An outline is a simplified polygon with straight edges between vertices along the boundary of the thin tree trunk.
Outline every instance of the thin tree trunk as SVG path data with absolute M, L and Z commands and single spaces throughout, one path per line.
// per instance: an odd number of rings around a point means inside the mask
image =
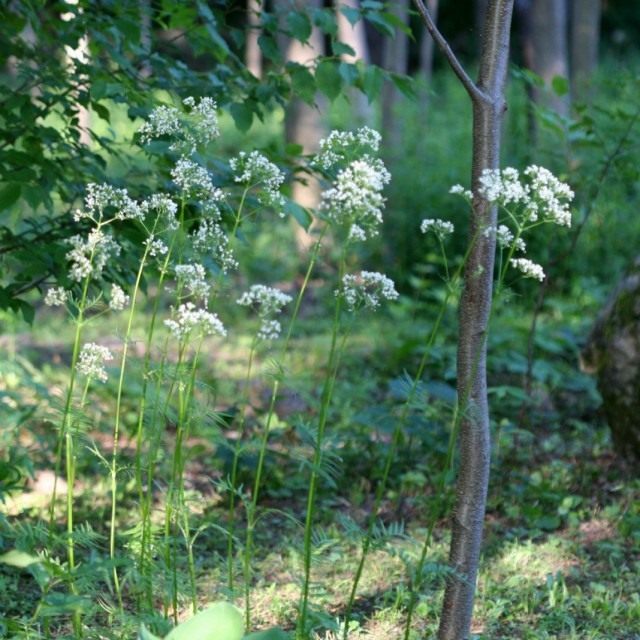
M 246 65 L 249 71 L 257 78 L 261 78 L 262 74 L 262 56 L 258 41 L 260 33 L 260 13 L 262 9 L 262 4 L 261 0 L 247 0 L 247 31 L 245 53 Z
M 386 81 L 383 87 L 381 100 L 382 120 L 382 131 L 387 150 L 398 151 L 401 144 L 401 121 L 396 116 L 395 112 L 397 104 L 402 95 L 392 82 Z M 384 68 L 389 71 L 401 74 L 406 74 L 408 67 L 408 36 L 404 31 L 397 29 L 394 37 L 385 39 L 384 60 Z M 395 8 L 392 9 L 396 16 L 403 24 L 408 25 L 409 15 L 409 0 L 398 0 L 395 4 Z
M 359 0 L 335 0 L 334 4 L 338 29 L 338 39 L 352 48 L 356 55 L 342 54 L 341 59 L 346 62 L 353 63 L 361 59 L 366 65 L 370 63 L 369 49 L 366 37 L 365 23 L 361 19 L 353 26 L 340 10 L 340 5 L 359 10 Z M 355 119 L 358 124 L 373 124 L 374 111 L 367 97 L 362 91 L 355 89 L 349 89 L 349 98 L 353 106 Z
M 601 0 L 572 0 L 571 33 L 571 79 L 572 97 L 576 100 L 584 101 L 589 99 L 591 77 L 597 66 L 600 31 L 601 5 Z
M 151 0 L 139 0 L 140 24 L 140 43 L 145 56 L 143 63 L 140 69 L 140 76 L 145 79 L 150 77 L 153 71 L 149 59 L 152 52 L 152 11 Z
M 485 169 L 499 168 L 502 123 L 506 106 L 504 92 L 508 62 L 513 0 L 489 0 L 483 30 L 479 75 L 476 84 L 470 79 L 436 27 L 422 0 L 414 0 L 426 25 L 470 95 L 473 111 L 473 156 L 472 169 L 473 207 L 469 234 L 471 247 L 464 275 L 464 286 L 460 303 L 457 370 L 457 387 L 459 403 L 460 457 L 455 506 L 452 521 L 452 537 L 449 562 L 455 573 L 447 582 L 438 636 L 439 640 L 463 640 L 469 637 L 481 545 L 490 467 L 490 430 L 486 372 L 487 337 L 492 304 L 495 239 L 493 234 L 484 234 L 483 230 L 496 224 L 497 210 L 479 194 L 479 178 Z
M 569 112 L 570 98 L 568 94 L 561 96 L 555 94 L 551 88 L 551 83 L 554 77 L 558 76 L 569 79 L 567 24 L 568 13 L 566 0 L 533 0 L 530 11 L 531 31 L 532 70 L 544 80 L 546 86 L 544 90 L 534 88 L 533 95 L 535 103 L 551 109 L 560 115 L 567 116 Z

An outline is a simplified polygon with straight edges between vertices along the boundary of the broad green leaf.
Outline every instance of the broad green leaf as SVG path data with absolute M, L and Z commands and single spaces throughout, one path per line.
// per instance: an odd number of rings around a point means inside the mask
M 320 28 L 325 33 L 334 37 L 337 33 L 337 25 L 334 12 L 329 9 L 315 9 L 313 13 L 313 24 Z
M 342 82 L 338 64 L 330 60 L 324 60 L 316 67 L 316 80 L 318 88 L 332 101 L 340 95 Z
M 25 568 L 41 561 L 39 557 L 29 553 L 15 549 L 14 549 L 0 555 L 0 563 L 20 568 Z
M 219 602 L 211 605 L 176 627 L 166 636 L 165 640 L 241 640 L 244 634 L 244 619 L 242 613 L 232 604 L 225 602 Z
M 407 97 L 411 99 L 416 98 L 417 94 L 413 78 L 405 75 L 394 73 L 390 73 L 389 76 L 397 89 Z
M 355 56 L 356 54 L 355 50 L 350 46 L 342 42 L 336 40 L 332 40 L 331 47 L 334 55 L 338 56 L 345 55 Z
M 258 39 L 258 43 L 263 55 L 268 59 L 277 64 L 280 64 L 282 60 L 282 56 L 275 40 L 272 36 L 262 33 Z
M 253 118 L 253 111 L 243 103 L 236 103 L 231 105 L 230 110 L 232 116 L 237 127 L 240 131 L 245 132 L 249 130 L 252 124 Z
M 305 12 L 297 11 L 290 11 L 287 15 L 287 23 L 289 30 L 293 36 L 293 37 L 302 42 L 307 42 L 312 32 L 312 26 L 308 16 Z
M 359 10 L 348 6 L 340 6 L 340 12 L 345 16 L 353 27 L 361 18 L 361 14 Z
M 0 212 L 9 208 L 15 204 L 19 199 L 21 195 L 21 185 L 18 183 L 8 183 L 0 189 Z
M 153 634 L 146 628 L 144 624 L 142 624 L 139 630 L 137 640 L 161 640 L 159 637 Z
M 371 102 L 379 95 L 383 81 L 383 74 L 380 68 L 371 65 L 364 67 L 362 82 L 363 89 L 368 98 L 368 101 Z
M 301 99 L 310 104 L 313 103 L 316 92 L 316 82 L 312 74 L 305 66 L 294 63 L 288 63 L 287 66 L 290 74 L 293 90 Z
M 308 210 L 291 200 L 287 200 L 284 207 L 284 212 L 292 216 L 305 230 L 308 230 L 313 220 L 311 215 Z

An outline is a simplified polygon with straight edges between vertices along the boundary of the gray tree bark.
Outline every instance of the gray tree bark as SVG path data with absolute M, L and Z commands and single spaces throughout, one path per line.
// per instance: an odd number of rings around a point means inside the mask
M 567 116 L 569 112 L 570 102 L 570 95 L 558 96 L 550 88 L 551 82 L 556 75 L 569 79 L 568 48 L 568 13 L 567 0 L 533 0 L 530 7 L 531 65 L 532 70 L 544 80 L 546 86 L 544 90 L 534 88 L 533 97 L 536 104 L 550 108 L 560 115 Z
M 334 4 L 338 29 L 338 37 L 340 41 L 351 47 L 356 55 L 343 54 L 340 58 L 346 62 L 353 63 L 361 59 L 366 65 L 370 63 L 369 47 L 367 42 L 364 21 L 360 20 L 355 25 L 351 24 L 340 10 L 340 6 L 346 6 L 355 9 L 359 9 L 359 0 L 335 0 Z M 349 98 L 353 106 L 354 118 L 358 124 L 372 124 L 374 116 L 373 108 L 365 94 L 357 89 L 350 89 Z
M 246 65 L 249 71 L 257 78 L 261 78 L 262 74 L 262 56 L 258 41 L 260 33 L 260 13 L 262 8 L 262 4 L 261 0 L 247 0 L 247 33 L 245 49 L 245 55 Z
M 590 79 L 597 66 L 600 32 L 601 0 L 572 0 L 571 13 L 571 81 L 572 96 L 574 100 L 588 101 L 590 92 Z
M 481 545 L 490 467 L 490 430 L 486 372 L 487 337 L 492 304 L 495 239 L 493 234 L 485 235 L 482 230 L 496 225 L 497 210 L 479 194 L 479 178 L 485 169 L 499 168 L 502 123 L 506 106 L 504 92 L 509 55 L 510 28 L 513 10 L 513 0 L 489 0 L 483 30 L 478 80 L 474 83 L 466 73 L 435 25 L 422 0 L 414 0 L 423 20 L 471 98 L 473 114 L 472 186 L 474 194 L 469 234 L 471 246 L 464 274 L 464 285 L 460 303 L 457 369 L 457 385 L 459 408 L 460 456 L 449 561 L 455 573 L 447 582 L 438 635 L 439 640 L 463 640 L 469 637 Z
M 386 81 L 383 86 L 381 100 L 382 122 L 382 132 L 387 150 L 398 150 L 401 145 L 401 120 L 396 117 L 395 110 L 401 95 L 399 91 L 391 81 Z M 408 67 L 408 35 L 398 28 L 393 38 L 386 38 L 384 48 L 384 60 L 383 67 L 389 71 L 401 74 L 406 74 Z M 409 17 L 409 0 L 397 0 L 391 9 L 403 24 L 408 25 Z
M 420 46 L 420 69 L 424 79 L 428 84 L 432 76 L 433 68 L 434 41 L 426 27 L 423 31 Z M 438 4 L 438 0 L 427 0 L 426 6 L 433 18 L 434 23 L 437 23 Z

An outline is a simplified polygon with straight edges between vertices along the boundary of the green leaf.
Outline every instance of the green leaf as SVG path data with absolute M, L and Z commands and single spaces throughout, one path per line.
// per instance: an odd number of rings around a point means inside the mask
M 26 568 L 41 561 L 39 557 L 16 549 L 14 549 L 0 555 L 0 563 L 19 568 Z
M 361 14 L 359 10 L 348 6 L 340 6 L 340 11 L 347 19 L 353 27 L 361 18 Z
M 263 32 L 258 39 L 258 43 L 262 53 L 266 58 L 277 64 L 282 63 L 282 56 L 278 47 L 275 39 L 271 36 Z
M 231 105 L 230 111 L 236 126 L 240 131 L 245 132 L 249 130 L 252 124 L 253 116 L 253 112 L 245 103 L 236 103 Z
M 338 56 L 345 55 L 355 56 L 356 54 L 354 49 L 348 45 L 342 42 L 335 40 L 333 40 L 331 44 L 332 51 L 334 55 Z
M 389 74 L 390 79 L 399 91 L 408 98 L 413 99 L 417 97 L 417 93 L 414 79 L 405 75 L 394 73 L 393 72 Z
M 225 602 L 218 602 L 208 607 L 176 627 L 166 636 L 165 640 L 241 640 L 244 635 L 244 619 L 242 613 L 232 604 Z
M 551 87 L 553 91 L 556 95 L 561 97 L 567 95 L 569 91 L 569 82 L 566 77 L 555 75 L 551 82 Z
M 332 36 L 336 36 L 337 32 L 337 25 L 334 13 L 331 9 L 318 9 L 320 8 L 314 10 L 313 15 L 313 24 L 320 28 L 325 33 Z
M 288 63 L 287 68 L 290 74 L 292 85 L 292 90 L 306 102 L 310 104 L 313 103 L 316 91 L 316 83 L 314 77 L 311 73 L 305 66 L 295 63 Z
M 285 213 L 292 216 L 305 230 L 308 230 L 313 220 L 313 218 L 309 211 L 292 200 L 287 200 L 284 207 Z
M 290 32 L 293 37 L 302 42 L 307 42 L 311 34 L 312 30 L 311 22 L 308 16 L 305 12 L 296 11 L 292 11 L 287 14 L 287 24 Z
M 138 632 L 137 640 L 162 640 L 157 636 L 148 631 L 144 624 L 142 624 Z
M 316 80 L 318 88 L 332 101 L 339 95 L 341 91 L 342 79 L 339 71 L 339 67 L 336 62 L 329 60 L 324 60 L 318 64 L 316 71 Z
M 9 183 L 0 189 L 0 212 L 9 208 L 15 204 L 19 199 L 21 195 L 21 184 L 17 183 Z
M 94 112 L 102 119 L 109 123 L 110 123 L 110 110 L 100 103 L 96 102 L 92 102 L 91 107 Z
M 370 103 L 379 95 L 383 81 L 383 74 L 380 68 L 371 65 L 364 67 L 362 82 L 363 89 Z

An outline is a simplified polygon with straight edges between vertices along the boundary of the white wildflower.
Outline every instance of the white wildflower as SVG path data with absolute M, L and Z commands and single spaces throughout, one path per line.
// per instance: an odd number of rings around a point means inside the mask
M 480 184 L 479 192 L 484 198 L 490 202 L 495 202 L 503 206 L 507 206 L 513 204 L 526 203 L 529 199 L 528 191 L 526 187 L 520 180 L 518 171 L 513 168 L 507 168 L 503 170 L 497 169 L 485 169 L 482 173 L 479 180 Z
M 183 100 L 183 104 L 190 109 L 187 125 L 188 129 L 186 134 L 187 140 L 191 144 L 192 150 L 197 145 L 206 145 L 214 139 L 219 136 L 219 129 L 217 111 L 217 106 L 214 100 L 209 97 L 202 97 L 197 105 L 193 97 L 188 97 Z
M 229 239 L 223 228 L 218 224 L 207 219 L 202 219 L 198 228 L 192 235 L 193 248 L 201 254 L 209 255 L 218 265 L 223 273 L 237 268 L 238 264 L 229 245 Z
M 162 218 L 166 229 L 175 230 L 180 226 L 176 217 L 178 206 L 168 194 L 157 193 L 141 202 L 140 208 L 145 216 L 153 214 Z
M 258 337 L 265 340 L 272 340 L 277 338 L 280 334 L 281 328 L 280 323 L 274 320 L 273 316 L 278 315 L 284 306 L 292 301 L 292 297 L 277 289 L 263 285 L 252 285 L 248 291 L 243 293 L 241 297 L 235 302 L 242 306 L 254 306 L 261 321 Z
M 454 232 L 454 226 L 451 222 L 440 219 L 423 219 L 420 226 L 421 232 L 426 234 L 431 231 L 441 238 L 442 238 Z
M 455 195 L 460 195 L 464 197 L 469 200 L 473 199 L 473 195 L 470 190 L 466 190 L 463 186 L 459 184 L 455 184 L 450 188 L 449 193 Z
M 285 179 L 284 173 L 273 163 L 268 160 L 264 155 L 257 151 L 253 151 L 250 153 L 240 152 L 237 157 L 230 160 L 230 167 L 234 174 L 235 182 L 251 187 L 261 187 L 261 190 L 257 193 L 257 197 L 261 204 L 278 209 L 284 206 L 285 200 L 279 191 Z
M 522 272 L 525 277 L 530 277 L 542 281 L 544 280 L 545 276 L 542 266 L 531 261 L 531 260 L 523 258 L 516 259 L 511 259 L 511 264 L 517 269 Z
M 66 303 L 69 298 L 69 293 L 62 287 L 49 288 L 46 294 L 44 299 L 44 303 L 48 306 L 62 306 Z
M 120 311 L 129 305 L 130 300 L 130 296 L 126 295 L 122 288 L 118 284 L 113 284 L 112 286 L 110 299 L 109 304 L 110 309 L 116 311 Z
M 379 149 L 381 138 L 380 134 L 376 131 L 367 127 L 362 127 L 354 132 L 350 131 L 332 131 L 327 138 L 320 140 L 319 145 L 320 149 L 314 160 L 313 164 L 323 170 L 327 171 L 342 163 L 359 157 L 377 153 Z
M 92 379 L 96 379 L 102 382 L 106 382 L 108 378 L 107 372 L 105 368 L 105 362 L 113 360 L 113 356 L 110 350 L 106 347 L 93 343 L 86 343 L 83 346 L 79 355 L 76 368 L 79 373 Z
M 149 247 L 148 255 L 152 257 L 159 257 L 163 256 L 167 254 L 169 249 L 165 242 L 152 235 L 146 239 L 143 244 Z
M 98 228 L 91 231 L 85 239 L 79 235 L 68 238 L 67 242 L 73 248 L 66 254 L 66 258 L 71 262 L 70 279 L 80 282 L 87 277 L 99 278 L 110 257 L 119 255 L 121 249 L 119 244 L 109 235 Z
M 175 136 L 181 131 L 181 113 L 176 107 L 168 107 L 163 105 L 154 109 L 149 115 L 147 120 L 139 130 L 140 137 L 143 144 L 147 143 L 156 138 L 167 136 Z
M 354 161 L 338 173 L 334 186 L 323 193 L 320 209 L 325 212 L 328 219 L 336 224 L 348 226 L 350 230 L 356 225 L 360 231 L 356 231 L 358 239 L 369 238 L 377 235 L 379 226 L 382 222 L 382 209 L 385 203 L 385 199 L 381 192 L 390 179 L 390 175 L 381 160 L 368 157 Z
M 376 272 L 361 271 L 361 273 L 356 275 L 347 274 L 343 277 L 340 289 L 336 290 L 335 294 L 344 298 L 348 308 L 352 311 L 363 306 L 370 309 L 376 309 L 382 300 L 394 300 L 398 298 L 398 293 L 395 288 L 394 282 L 383 274 Z
M 524 241 L 521 237 L 516 238 L 510 229 L 506 225 L 502 224 L 497 227 L 488 227 L 485 231 L 484 235 L 487 237 L 493 232 L 495 232 L 497 244 L 503 249 L 507 248 L 514 244 L 517 251 L 524 252 L 526 251 L 526 245 Z
M 190 295 L 199 300 L 205 303 L 209 296 L 211 287 L 207 280 L 205 268 L 200 264 L 183 264 L 175 266 L 175 274 L 179 284 L 187 289 Z
M 176 184 L 183 192 L 188 197 L 193 197 L 205 201 L 219 202 L 223 196 L 222 192 L 219 188 L 215 187 L 208 172 L 205 168 L 189 159 L 184 157 L 179 159 L 175 166 L 171 171 L 171 177 Z
M 216 314 L 208 312 L 204 309 L 197 309 L 192 302 L 187 302 L 179 306 L 177 310 L 173 308 L 173 318 L 165 320 L 164 323 L 176 339 L 183 340 L 187 338 L 196 330 L 201 336 L 210 335 L 218 335 L 222 337 L 226 336 L 226 330 Z
M 141 206 L 130 197 L 126 189 L 117 188 L 107 184 L 97 184 L 91 183 L 87 185 L 84 202 L 85 210 L 75 210 L 73 217 L 76 222 L 82 219 L 90 219 L 96 222 L 101 222 L 108 211 L 115 219 L 122 220 L 132 219 L 140 220 L 145 216 Z
M 568 185 L 562 182 L 546 169 L 532 164 L 523 172 L 531 180 L 529 189 L 531 201 L 528 207 L 529 217 L 532 221 L 540 217 L 550 220 L 558 225 L 571 227 L 571 213 L 569 209 L 569 203 L 574 199 L 574 193 Z
M 348 236 L 349 240 L 354 241 L 365 241 L 367 238 L 366 232 L 360 226 L 356 224 L 352 224 L 350 228 Z

